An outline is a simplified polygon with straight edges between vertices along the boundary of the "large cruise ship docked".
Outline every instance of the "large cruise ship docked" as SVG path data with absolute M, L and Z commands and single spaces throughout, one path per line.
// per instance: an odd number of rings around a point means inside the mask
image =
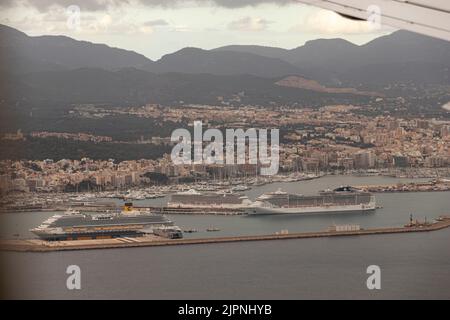
M 289 194 L 280 190 L 278 191 L 264 194 L 256 199 L 257 200 L 244 209 L 250 215 L 277 214 L 287 214 L 291 213 L 300 214 L 331 213 L 358 212 L 364 212 L 376 210 L 375 196 L 370 193 L 361 191 L 346 185 L 333 190 L 320 191 L 319 195 L 308 196 L 295 194 Z
M 127 203 L 121 212 L 91 214 L 74 211 L 69 211 L 64 214 L 57 214 L 44 221 L 39 227 L 29 230 L 33 233 L 43 239 L 56 241 L 71 240 L 96 239 L 123 237 L 133 237 L 142 235 L 145 233 L 150 233 L 155 229 L 174 226 L 174 223 L 163 215 L 151 213 L 150 211 L 142 211 L 134 209 L 131 203 Z M 183 235 L 177 234 L 177 239 Z
M 215 192 L 202 193 L 195 190 L 188 190 L 190 191 L 180 192 L 172 195 L 170 202 L 166 205 L 170 208 L 205 208 L 236 209 L 240 209 L 245 206 L 249 205 L 251 202 L 247 197 L 242 195 L 238 193 L 213 193 Z

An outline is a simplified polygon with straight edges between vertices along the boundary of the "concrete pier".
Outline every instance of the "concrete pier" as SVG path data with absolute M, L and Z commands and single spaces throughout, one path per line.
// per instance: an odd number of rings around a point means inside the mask
M 343 231 L 339 232 L 333 231 L 308 232 L 302 233 L 280 234 L 224 237 L 187 239 L 180 239 L 172 240 L 159 237 L 153 235 L 135 238 L 126 238 L 104 239 L 89 240 L 61 241 L 50 242 L 37 239 L 21 240 L 6 240 L 0 241 L 0 250 L 9 251 L 36 252 L 46 252 L 76 250 L 98 249 L 121 248 L 156 246 L 179 245 L 192 245 L 222 243 L 250 241 L 261 241 L 295 239 L 327 237 L 358 236 L 419 232 L 429 232 L 439 230 L 450 227 L 450 216 L 441 216 L 438 221 L 432 224 L 424 226 L 379 228 L 369 229 L 364 229 L 356 231 Z

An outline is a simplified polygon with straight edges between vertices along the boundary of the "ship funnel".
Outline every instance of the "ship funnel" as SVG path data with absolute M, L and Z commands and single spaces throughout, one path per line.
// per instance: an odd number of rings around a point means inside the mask
M 128 212 L 133 211 L 133 204 L 130 202 L 128 202 L 124 204 L 123 211 Z

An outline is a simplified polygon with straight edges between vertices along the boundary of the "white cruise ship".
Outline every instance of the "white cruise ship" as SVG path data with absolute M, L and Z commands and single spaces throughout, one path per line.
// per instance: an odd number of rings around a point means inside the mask
M 210 208 L 233 209 L 240 209 L 249 205 L 251 202 L 247 197 L 237 193 L 222 193 L 218 192 L 216 193 L 210 192 L 206 193 L 202 193 L 192 189 L 191 190 L 174 194 L 171 196 L 171 200 L 169 201 L 167 206 L 170 208 Z
M 349 186 L 345 186 L 332 190 L 321 191 L 319 195 L 307 196 L 303 195 L 289 194 L 280 190 L 275 192 L 267 193 L 259 197 L 245 209 L 246 213 L 250 215 L 279 214 L 303 214 L 334 213 L 357 212 L 366 212 L 376 210 L 376 203 L 374 195 L 368 192 L 364 192 Z

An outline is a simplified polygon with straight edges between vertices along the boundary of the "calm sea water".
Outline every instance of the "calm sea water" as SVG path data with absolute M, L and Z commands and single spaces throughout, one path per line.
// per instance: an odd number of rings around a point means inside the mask
M 373 298 L 403 298 L 407 299 L 426 298 L 450 299 L 450 229 L 428 233 L 385 235 L 340 238 L 328 238 L 167 247 L 157 247 L 50 253 L 2 253 L 0 261 L 3 275 L 8 284 L 8 298 L 51 298 L 76 299 L 81 298 L 220 299 L 267 299 L 336 298 L 344 299 Z M 300 231 L 322 230 L 332 224 L 356 223 L 364 227 L 389 226 L 400 226 L 406 223 L 411 212 L 418 218 L 426 217 L 430 219 L 444 213 L 450 213 L 450 192 L 432 193 L 406 193 L 378 194 L 377 199 L 382 208 L 371 214 L 248 217 L 240 216 L 189 216 L 175 215 L 170 217 L 183 228 L 195 228 L 201 231 L 186 237 L 205 237 L 242 234 L 265 234 L 287 229 L 291 232 Z M 266 185 L 249 191 L 248 196 L 253 197 L 267 191 L 273 191 L 280 187 L 287 191 L 308 194 L 325 188 L 348 184 L 380 184 L 395 183 L 395 179 L 376 177 L 326 177 L 321 179 L 303 182 Z M 27 230 L 38 224 L 52 213 L 20 213 L 1 215 L 0 223 L 3 227 L 3 237 L 10 237 L 17 233 L 26 238 L 31 237 Z M 73 292 L 66 289 L 66 267 L 73 264 L 80 266 L 82 271 L 82 290 Z M 373 264 L 379 265 L 382 273 L 382 290 L 369 291 L 366 286 L 366 267 Z M 212 225 L 222 230 L 216 233 L 209 233 L 204 230 Z
M 326 299 L 330 298 L 347 299 L 433 299 L 450 299 L 450 229 L 431 233 L 340 238 L 327 238 L 204 245 L 118 249 L 72 252 L 36 253 L 2 253 L 1 269 L 7 280 L 7 298 L 92 299 L 291 299 Z M 81 268 L 81 291 L 70 291 L 66 289 L 66 267 L 74 264 Z M 381 290 L 368 290 L 366 286 L 366 267 L 374 264 L 381 268 Z

